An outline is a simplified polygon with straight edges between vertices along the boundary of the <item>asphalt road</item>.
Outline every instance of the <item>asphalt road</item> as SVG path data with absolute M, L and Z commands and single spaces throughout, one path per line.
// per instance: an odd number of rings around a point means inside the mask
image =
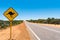
M 38 24 L 32 23 L 30 23 L 26 21 L 25 20 L 25 24 L 30 28 L 31 28 L 32 31 L 36 34 L 37 38 L 40 38 L 37 40 L 60 40 L 60 28 L 56 28 L 50 27 L 42 26 Z

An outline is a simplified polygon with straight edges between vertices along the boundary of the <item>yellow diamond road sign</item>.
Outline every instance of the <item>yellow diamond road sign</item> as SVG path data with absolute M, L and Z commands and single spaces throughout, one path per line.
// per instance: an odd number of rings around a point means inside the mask
M 13 20 L 17 15 L 18 17 L 18 13 L 12 8 L 9 8 L 8 10 L 4 12 L 4 16 L 8 18 L 10 20 L 8 21 L 13 21 Z

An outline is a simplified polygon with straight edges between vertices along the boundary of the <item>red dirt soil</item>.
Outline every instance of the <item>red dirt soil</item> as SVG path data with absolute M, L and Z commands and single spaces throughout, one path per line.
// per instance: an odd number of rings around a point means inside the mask
M 22 23 L 18 25 L 12 27 L 12 38 L 15 40 L 30 40 L 30 37 L 28 31 L 27 32 L 26 27 L 24 23 Z M 8 40 L 10 37 L 10 28 L 6 28 L 8 29 L 0 30 L 0 40 Z

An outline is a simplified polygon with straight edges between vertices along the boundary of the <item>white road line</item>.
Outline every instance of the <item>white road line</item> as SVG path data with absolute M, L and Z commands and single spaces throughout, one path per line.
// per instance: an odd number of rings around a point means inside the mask
M 41 40 L 35 33 L 29 26 L 29 25 L 26 24 L 26 21 L 24 21 L 26 26 L 28 27 L 28 28 L 34 35 L 38 40 Z
M 60 33 L 60 31 L 54 30 L 55 29 L 50 29 L 46 27 L 42 27 L 40 28 L 46 29 L 50 31 L 57 32 L 55 33 Z
M 57 32 L 55 33 L 60 33 L 60 31 L 57 31 L 57 30 L 46 27 L 42 26 L 44 27 L 39 27 L 45 29 L 46 29 L 50 31 Z M 39 24 L 36 25 L 41 26 Z
M 46 30 L 52 31 L 58 33 L 60 33 L 60 31 L 54 30 L 56 29 L 51 29 L 47 27 L 43 27 L 45 26 L 39 28 L 41 28 L 48 29 Z M 36 25 L 41 26 L 39 24 L 35 23 L 34 24 L 38 24 Z M 32 24 L 34 23 L 30 23 Z

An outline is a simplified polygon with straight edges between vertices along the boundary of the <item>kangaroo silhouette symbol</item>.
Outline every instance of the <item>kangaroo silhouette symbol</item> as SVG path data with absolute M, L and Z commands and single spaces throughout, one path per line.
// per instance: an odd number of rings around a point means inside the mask
M 15 13 L 9 12 L 8 14 L 12 17 Z

